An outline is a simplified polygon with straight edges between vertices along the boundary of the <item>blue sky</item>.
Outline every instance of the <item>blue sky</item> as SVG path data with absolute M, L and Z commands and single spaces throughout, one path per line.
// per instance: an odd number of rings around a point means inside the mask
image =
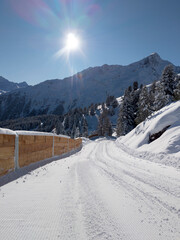
M 157 52 L 162 58 L 170 61 L 176 65 L 180 65 L 179 59 L 180 55 L 180 33 L 179 29 L 180 23 L 179 11 L 180 7 L 180 0 L 153 0 L 149 1 L 139 0 L 0 0 L 0 74 L 11 81 L 18 82 L 26 81 L 29 84 L 33 85 L 48 79 L 53 79 L 57 78 L 62 79 L 82 70 L 86 68 L 105 64 L 117 64 L 126 65 L 139 60 L 147 56 L 153 52 Z M 75 51 L 70 54 L 69 58 L 63 55 L 58 58 L 54 57 L 57 51 L 63 48 L 64 40 L 67 33 L 73 31 L 79 36 L 81 43 L 80 47 L 82 51 Z

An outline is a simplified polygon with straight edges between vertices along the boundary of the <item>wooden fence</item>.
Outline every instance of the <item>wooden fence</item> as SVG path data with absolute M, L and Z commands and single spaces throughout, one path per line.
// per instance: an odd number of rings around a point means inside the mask
M 9 170 L 14 168 L 14 164 L 15 148 L 15 135 L 10 135 L 0 134 L 0 176 L 5 174 L 8 173 Z
M 26 135 L 17 134 L 13 135 L 3 134 L 0 133 L 0 176 L 4 175 L 11 171 L 15 171 L 17 169 L 28 165 L 32 163 L 56 156 L 63 155 L 61 154 L 67 153 L 74 149 L 76 149 L 80 147 L 82 143 L 82 139 L 73 139 L 66 137 L 55 135 L 34 135 L 36 134 L 31 135 L 25 134 Z

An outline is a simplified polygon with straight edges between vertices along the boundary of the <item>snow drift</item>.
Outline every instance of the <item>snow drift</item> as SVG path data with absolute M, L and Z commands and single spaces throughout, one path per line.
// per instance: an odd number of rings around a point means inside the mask
M 154 162 L 158 158 L 171 160 L 173 156 L 176 160 L 176 164 L 177 162 L 179 166 L 180 154 L 180 101 L 171 104 L 167 106 L 156 112 L 150 116 L 143 122 L 138 125 L 138 126 L 125 136 L 118 138 L 117 143 L 124 145 L 124 147 L 130 148 L 132 150 L 136 150 L 142 153 L 144 152 L 143 156 L 146 155 L 146 158 L 152 154 Z M 159 138 L 151 142 L 149 140 L 152 135 L 164 130 L 166 129 Z

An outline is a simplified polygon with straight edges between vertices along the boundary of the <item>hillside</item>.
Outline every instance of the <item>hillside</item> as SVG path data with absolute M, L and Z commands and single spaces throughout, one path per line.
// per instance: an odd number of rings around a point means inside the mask
M 179 163 L 180 157 L 180 101 L 176 102 L 166 106 L 158 111 L 154 113 L 130 132 L 124 136 L 117 139 L 117 143 L 123 148 L 127 151 L 134 155 L 157 162 L 163 163 L 167 165 L 171 165 L 173 166 L 180 167 L 180 161 Z
M 159 55 L 155 53 L 139 61 L 126 66 L 114 65 L 104 65 L 100 67 L 89 68 L 71 77 L 61 80 L 58 79 L 54 80 L 48 80 L 37 85 L 16 90 L 0 97 L 0 120 L 13 119 L 22 117 L 46 114 L 58 114 L 62 115 L 72 108 L 88 106 L 92 103 L 102 103 L 108 94 L 117 97 L 121 96 L 124 92 L 125 89 L 135 81 L 137 81 L 141 84 L 148 84 L 156 80 L 158 80 L 165 66 L 171 63 L 161 59 Z M 175 72 L 180 72 L 180 67 L 175 67 Z

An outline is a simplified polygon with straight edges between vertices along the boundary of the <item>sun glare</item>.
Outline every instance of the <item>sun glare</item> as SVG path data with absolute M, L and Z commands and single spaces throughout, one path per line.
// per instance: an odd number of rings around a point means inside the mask
M 78 38 L 75 34 L 71 33 L 70 32 L 67 36 L 66 42 L 66 46 L 65 46 L 68 51 L 77 50 L 79 47 L 80 43 Z
M 82 48 L 82 42 L 79 36 L 79 35 L 74 32 L 68 32 L 70 33 L 66 34 L 62 42 L 63 47 L 56 52 L 54 56 L 56 58 L 58 58 L 62 56 L 66 57 L 67 61 L 69 61 L 71 54 L 72 53 L 77 52 L 84 56 L 83 52 L 81 48 Z

